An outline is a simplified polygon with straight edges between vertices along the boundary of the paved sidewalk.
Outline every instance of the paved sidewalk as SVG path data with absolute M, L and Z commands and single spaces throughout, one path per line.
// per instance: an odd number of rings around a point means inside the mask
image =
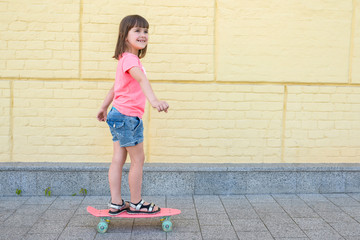
M 113 219 L 110 224 L 108 232 L 104 234 L 97 233 L 96 229 L 99 219 L 86 212 L 86 207 L 90 205 L 100 208 L 105 207 L 109 197 L 97 197 L 93 196 L 81 197 L 63 197 L 0 197 L 0 239 L 34 239 L 38 240 L 57 239 L 82 239 L 86 240 L 105 239 L 167 240 L 216 239 L 266 240 L 271 239 L 292 240 L 303 240 L 307 239 L 318 240 L 331 240 L 335 239 L 360 240 L 360 193 L 356 194 L 289 194 L 241 195 L 223 196 L 219 195 L 169 196 L 148 196 L 143 198 L 147 201 L 152 201 L 161 206 L 182 209 L 183 214 L 173 217 L 174 228 L 173 232 L 167 233 L 162 231 L 159 219 Z

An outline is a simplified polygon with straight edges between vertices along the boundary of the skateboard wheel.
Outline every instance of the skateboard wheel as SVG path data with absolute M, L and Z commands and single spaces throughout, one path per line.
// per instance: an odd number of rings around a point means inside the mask
M 108 223 L 105 221 L 100 221 L 98 225 L 97 226 L 97 231 L 100 233 L 105 233 L 107 231 L 108 227 Z
M 162 222 L 162 227 L 163 231 L 167 232 L 171 232 L 172 230 L 172 226 L 173 228 L 172 222 L 168 220 L 166 220 Z

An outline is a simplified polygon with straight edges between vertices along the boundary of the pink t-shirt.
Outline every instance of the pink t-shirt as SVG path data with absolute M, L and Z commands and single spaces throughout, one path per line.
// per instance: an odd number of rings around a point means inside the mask
M 144 69 L 141 63 L 139 58 L 135 55 L 131 53 L 125 52 L 122 56 L 118 61 L 115 80 L 114 91 L 113 106 L 121 113 L 128 116 L 136 116 L 142 118 L 144 111 L 146 100 L 146 98 L 140 86 L 139 82 L 132 77 L 128 71 L 134 67 L 139 67 L 146 74 Z

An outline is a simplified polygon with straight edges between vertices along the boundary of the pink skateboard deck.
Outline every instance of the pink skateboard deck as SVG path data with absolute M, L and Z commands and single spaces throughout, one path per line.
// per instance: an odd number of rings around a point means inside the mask
M 130 214 L 125 211 L 115 216 L 113 216 L 108 213 L 109 209 L 103 209 L 99 210 L 88 205 L 87 210 L 91 215 L 92 215 L 96 217 L 100 217 L 100 221 L 97 227 L 97 229 L 99 233 L 104 233 L 107 231 L 108 227 L 108 223 L 110 222 L 110 218 L 148 218 L 161 217 L 162 227 L 165 232 L 169 232 L 172 231 L 172 225 L 173 225 L 170 219 L 171 216 L 180 214 L 182 212 L 178 209 L 166 208 L 161 208 L 160 212 L 152 214 Z

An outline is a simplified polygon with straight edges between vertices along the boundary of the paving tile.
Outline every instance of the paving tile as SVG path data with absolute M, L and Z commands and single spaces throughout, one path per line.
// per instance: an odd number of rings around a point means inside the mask
M 50 205 L 30 205 L 24 204 L 14 213 L 25 215 L 40 215 L 48 209 Z
M 87 215 L 75 215 L 73 216 L 68 224 L 69 226 L 74 227 L 85 227 L 89 226 L 90 227 L 98 225 L 99 219 L 95 218 L 89 214 Z
M 343 212 L 318 212 L 318 213 L 325 221 L 329 223 L 332 222 L 354 222 L 356 221 L 347 214 Z
M 277 200 L 275 201 L 282 200 L 300 200 L 299 196 L 296 194 L 271 194 L 271 196 L 275 199 Z
M 200 227 L 198 221 L 199 220 L 175 220 L 177 221 L 172 221 L 173 225 L 173 227 L 174 231 L 179 232 L 200 232 Z
M 246 197 L 242 195 L 240 196 L 239 196 L 232 198 L 227 197 L 221 198 L 221 201 L 223 205 L 227 211 L 231 211 L 235 209 L 243 209 L 252 208 L 251 204 L 250 203 Z
M 41 240 L 39 239 L 44 240 L 54 240 L 58 239 L 59 235 L 60 234 L 28 234 L 24 236 L 24 240 Z
M 309 238 L 305 237 L 307 238 L 275 238 L 275 240 L 309 240 Z
M 303 199 L 297 198 L 299 199 L 278 199 L 276 200 L 279 205 L 283 207 L 293 208 L 304 207 L 308 207 L 308 206 L 305 201 L 301 200 Z
M 94 239 L 97 233 L 94 227 L 66 227 L 62 233 L 59 238 L 59 240 L 69 240 L 90 239 Z
M 133 228 L 134 223 L 134 219 L 121 219 L 115 218 L 117 219 L 111 219 L 111 220 L 108 227 L 107 233 L 131 233 Z M 95 226 L 94 224 L 94 229 L 100 221 L 97 217 L 97 222 Z
M 309 203 L 309 207 L 311 207 L 314 211 L 319 212 L 324 212 L 328 211 L 331 212 L 338 211 L 336 212 L 341 212 L 341 209 L 337 206 L 330 202 L 311 202 L 313 203 Z
M 360 217 L 360 207 L 341 207 L 342 210 L 350 216 L 353 217 Z
M 237 209 L 245 209 L 252 208 L 252 206 L 248 200 L 246 199 L 241 199 L 239 200 L 222 200 L 223 204 L 225 208 L 228 212 Z
M 7 209 L 1 209 L 0 207 L 0 223 L 4 222 L 7 219 L 12 215 L 13 215 L 16 210 L 16 209 L 9 210 Z
M 360 239 L 360 235 L 356 235 L 358 236 L 345 236 L 345 239 L 348 240 L 359 240 Z
M 328 198 L 331 202 L 340 207 L 360 207 L 360 203 L 356 200 L 350 197 L 346 197 L 342 198 L 337 197 L 335 198 Z
M 286 212 L 291 216 L 289 217 L 296 218 L 315 218 L 320 216 L 314 211 L 314 210 L 309 207 L 293 207 L 291 208 L 285 208 Z
M 242 240 L 272 240 L 274 239 L 271 234 L 267 231 L 268 232 L 236 232 L 239 239 Z
M 120 240 L 118 239 L 125 240 L 130 240 L 131 238 L 131 233 L 112 233 L 106 232 L 108 233 L 102 234 L 98 233 L 95 238 L 95 240 Z
M 329 202 L 329 200 L 322 195 L 320 194 L 297 194 L 300 198 L 306 202 Z
M 309 230 L 324 229 L 328 229 L 332 227 L 321 218 L 295 218 L 293 219 L 299 227 L 303 230 Z
M 40 217 L 41 220 L 46 221 L 69 221 L 74 214 L 74 210 L 61 210 L 53 209 L 49 209 L 43 213 Z
M 227 211 L 227 213 L 231 220 L 232 219 L 250 219 L 259 218 L 259 217 L 255 210 L 251 208 L 247 209 L 234 209 L 230 211 Z
M 198 216 L 199 222 L 201 226 L 206 225 L 210 226 L 215 225 L 226 225 L 230 226 L 231 224 L 231 223 L 227 214 L 215 214 L 199 213 Z
M 359 202 L 360 202 L 360 193 L 348 193 L 347 195 L 351 197 Z
M 277 224 L 271 223 L 273 224 L 266 224 L 266 226 L 269 230 L 271 234 L 275 237 L 289 238 L 293 238 L 306 237 L 306 236 L 302 230 L 294 223 L 281 224 Z
M 33 225 L 29 232 L 29 234 L 49 234 L 47 233 L 59 234 L 63 231 L 67 223 L 67 221 L 39 221 Z
M 266 212 L 284 212 L 284 210 L 279 204 L 275 203 L 253 203 L 252 205 L 254 209 L 257 213 Z
M 202 237 L 200 232 L 180 232 L 172 231 L 174 232 L 167 233 L 167 240 L 185 240 L 183 239 L 190 240 L 202 240 Z
M 276 203 L 275 199 L 270 195 L 262 194 L 264 195 L 251 194 L 253 195 L 248 194 L 247 196 L 246 194 L 246 197 L 250 203 Z
M 330 223 L 330 224 L 340 235 L 345 236 L 356 236 L 360 235 L 360 224 L 356 222 L 350 222 L 352 223 L 346 222 L 339 222 L 335 223 Z
M 140 226 L 142 227 L 137 227 L 133 229 L 131 237 L 131 239 L 137 239 L 156 240 L 166 240 L 166 233 L 160 228 L 162 227 L 156 228 L 155 228 L 152 226 Z
M 28 205 L 34 204 L 39 205 L 49 205 L 53 203 L 56 199 L 58 197 L 55 197 L 51 196 L 53 197 L 37 196 L 31 196 L 33 197 L 29 197 L 29 199 L 24 203 Z
M 191 209 L 181 209 L 181 213 L 180 215 L 176 215 L 171 218 L 172 219 L 176 220 L 181 219 L 197 219 L 197 214 L 195 208 Z
M 17 239 L 23 239 L 24 235 L 28 232 L 30 228 L 28 227 L 7 227 L 0 225 L 0 239 L 3 240 L 7 240 L 12 239 L 10 240 Z
M 285 212 L 281 212 L 279 213 L 259 213 L 259 215 L 262 220 L 265 224 L 273 224 L 271 223 L 278 224 L 289 224 L 294 223 L 293 219 L 286 213 Z
M 237 194 L 233 195 L 219 195 L 219 197 L 222 201 L 227 200 L 247 200 L 246 195 L 240 195 L 242 194 L 236 195 Z
M 80 205 L 81 203 L 82 202 L 77 199 L 75 199 L 71 200 L 66 198 L 64 199 L 58 198 L 50 205 L 49 209 L 67 210 L 76 210 Z
M 17 213 L 12 215 L 7 219 L 7 220 L 3 222 L 1 226 L 9 227 L 13 226 L 24 227 L 31 227 L 37 222 L 40 217 L 40 215 L 24 215 Z
M 234 228 L 236 232 L 258 232 L 267 231 L 267 229 L 263 222 L 259 219 L 236 219 L 231 221 Z
M 194 202 L 192 196 L 188 196 L 184 197 L 167 197 L 166 202 L 166 207 L 169 208 L 184 209 L 189 209 L 195 208 Z
M 160 218 L 137 218 L 135 219 L 134 220 L 134 227 L 141 226 L 161 226 L 161 223 Z
M 248 240 L 259 239 L 263 240 L 272 239 L 290 240 L 319 239 L 329 240 L 338 239 L 360 240 L 360 194 L 337 194 L 276 194 L 238 195 L 224 196 L 220 195 L 170 196 L 143 196 L 146 201 L 154 202 L 160 206 L 174 207 L 182 210 L 182 214 L 172 217 L 175 231 L 168 233 L 163 232 L 158 218 L 144 219 L 124 219 L 112 218 L 106 234 L 98 234 L 96 229 L 99 219 L 88 214 L 86 210 L 88 205 L 105 208 L 110 196 L 75 196 L 47 197 L 43 196 L 31 197 L 0 197 L 0 239 L 102 239 L 180 239 L 244 239 Z
M 109 202 L 111 198 L 112 197 L 106 196 L 86 196 L 83 200 L 81 204 L 86 205 L 91 205 L 89 206 L 98 205 L 102 205 L 106 206 Z M 123 196 L 122 196 L 124 200 L 129 199 L 128 197 L 126 198 Z
M 312 240 L 344 240 L 344 238 L 335 231 L 336 230 L 330 229 L 323 230 L 321 229 L 317 229 L 315 230 L 305 230 L 306 235 Z
M 213 240 L 217 239 L 222 240 L 232 240 L 237 239 L 237 236 L 234 230 L 231 226 L 202 226 L 201 229 L 202 236 L 204 240 L 208 240 L 209 239 Z
M 211 213 L 226 214 L 226 212 L 225 208 L 221 205 L 214 205 L 216 204 L 210 205 L 212 204 L 207 204 L 205 205 L 196 205 L 196 209 L 197 213 Z
M 206 203 L 204 202 L 208 203 L 210 202 L 215 203 L 219 203 L 220 205 L 221 201 L 219 195 L 194 195 L 193 200 L 194 198 L 195 203 L 201 204 L 202 203 Z
M 17 209 L 25 203 L 28 199 L 28 197 L 1 197 L 0 205 L 0 209 L 9 210 Z

